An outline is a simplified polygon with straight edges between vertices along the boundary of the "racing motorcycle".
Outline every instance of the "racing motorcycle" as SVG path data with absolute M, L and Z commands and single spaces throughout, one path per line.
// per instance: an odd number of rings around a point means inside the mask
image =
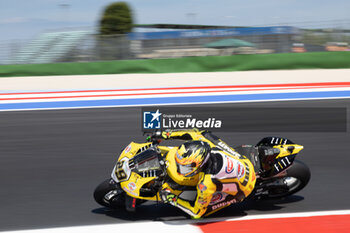
M 148 136 L 146 143 L 141 143 L 131 142 L 121 153 L 116 164 L 113 169 L 110 179 L 104 181 L 94 190 L 94 198 L 97 203 L 103 206 L 115 209 L 118 208 L 126 208 L 126 210 L 132 212 L 136 210 L 136 207 L 146 201 L 153 201 L 157 202 L 161 200 L 159 193 L 163 188 L 171 188 L 181 198 L 194 201 L 195 197 L 196 183 L 191 186 L 184 186 L 172 183 L 168 173 L 172 171 L 176 171 L 176 163 L 168 163 L 169 159 L 175 159 L 166 157 L 171 147 L 159 145 L 160 141 Z M 208 131 L 202 133 L 202 135 L 212 142 L 227 155 L 238 154 L 249 159 L 253 164 L 256 176 L 256 182 L 254 190 L 247 198 L 258 200 L 269 198 L 282 198 L 293 194 L 304 188 L 307 184 L 310 178 L 310 171 L 307 165 L 295 159 L 296 155 L 304 148 L 288 139 L 277 137 L 265 137 L 255 145 L 243 145 L 233 148 L 229 146 L 223 141 Z M 228 194 L 221 192 L 215 192 L 210 203 L 212 212 L 224 202 L 223 198 Z M 208 213 L 205 216 L 212 214 Z

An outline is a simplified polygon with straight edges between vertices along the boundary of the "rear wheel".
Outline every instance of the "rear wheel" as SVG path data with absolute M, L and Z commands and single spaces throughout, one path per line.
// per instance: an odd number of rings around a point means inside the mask
M 97 203 L 101 205 L 106 207 L 113 208 L 123 207 L 125 204 L 125 195 L 123 191 L 119 186 L 119 185 L 115 183 L 113 179 L 108 179 L 104 181 L 95 189 L 94 194 L 94 198 Z
M 279 188 L 269 190 L 269 192 L 268 197 L 273 198 L 279 198 L 288 196 L 293 194 L 299 191 L 305 187 L 308 183 L 310 179 L 311 175 L 310 170 L 307 165 L 306 165 L 300 161 L 295 160 L 291 167 L 286 170 L 287 173 L 285 177 L 280 178 L 279 181 L 284 184 L 283 188 L 279 189 Z

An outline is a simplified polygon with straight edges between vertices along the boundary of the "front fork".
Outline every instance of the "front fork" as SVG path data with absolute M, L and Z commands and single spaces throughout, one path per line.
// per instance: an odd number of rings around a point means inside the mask
M 104 195 L 103 202 L 112 207 L 117 207 L 123 204 L 125 192 L 122 189 L 119 184 L 112 179 L 110 179 L 109 184 L 109 185 L 114 187 L 113 189 L 108 192 Z
M 125 206 L 126 210 L 129 212 L 135 212 L 136 210 L 136 206 L 146 201 L 144 200 L 135 198 L 128 195 L 125 192 L 120 186 L 120 184 L 111 179 L 110 183 L 111 185 L 115 185 L 116 189 L 109 192 L 104 196 L 104 201 L 112 206 Z

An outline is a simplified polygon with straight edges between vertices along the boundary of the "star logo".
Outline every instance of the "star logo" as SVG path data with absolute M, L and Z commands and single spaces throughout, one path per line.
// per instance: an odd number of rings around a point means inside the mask
M 155 120 L 159 121 L 159 117 L 161 116 L 161 113 L 159 113 L 159 109 L 156 109 L 158 110 L 154 113 L 151 113 L 151 114 L 153 117 L 151 121 L 152 122 Z
M 161 118 L 162 112 L 161 114 L 158 108 L 155 112 L 149 111 L 144 111 L 143 114 L 143 129 L 160 129 L 161 127 Z

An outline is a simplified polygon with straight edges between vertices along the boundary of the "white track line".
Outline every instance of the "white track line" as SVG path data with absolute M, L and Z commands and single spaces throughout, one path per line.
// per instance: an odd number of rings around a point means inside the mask
M 250 215 L 242 217 L 232 218 L 226 219 L 228 218 L 207 219 L 178 221 L 162 222 L 140 222 L 115 224 L 101 225 L 82 226 L 68 227 L 52 228 L 40 229 L 24 230 L 14 231 L 5 231 L 1 233 L 81 233 L 114 232 L 122 232 L 133 233 L 131 232 L 156 233 L 203 233 L 199 228 L 192 224 L 197 223 L 214 222 L 223 221 L 240 221 L 245 220 L 268 219 L 286 218 L 305 217 L 325 216 L 346 215 L 350 215 L 350 210 L 336 210 L 334 211 L 322 211 L 310 212 L 288 213 L 275 214 L 257 215 Z
M 239 95 L 262 94 L 277 94 L 282 93 L 319 92 L 344 91 L 349 91 L 350 87 L 340 87 L 338 88 L 324 88 L 304 89 L 282 90 L 245 91 L 239 92 L 223 92 L 201 93 L 182 93 L 170 94 L 166 93 L 162 94 L 146 95 L 138 95 L 116 96 L 97 96 L 91 95 L 90 97 L 87 93 L 84 97 L 76 97 L 68 95 L 71 98 L 61 98 L 62 96 L 53 95 L 55 94 L 45 96 L 49 98 L 41 97 L 43 99 L 35 99 L 36 96 L 28 96 L 29 99 L 15 99 L 22 96 L 12 95 L 9 99 L 3 100 L 9 96 L 0 96 L 0 104 L 15 103 L 29 103 L 52 102 L 79 101 L 98 100 L 103 100 L 126 99 L 163 98 L 181 97 L 210 96 L 216 96 Z
M 133 223 L 114 224 L 104 225 L 81 226 L 73 227 L 52 228 L 42 229 L 29 230 L 11 231 L 1 232 L 4 233 L 104 233 L 102 232 L 111 233 L 134 233 L 132 232 L 139 233 L 199 233 L 203 232 L 197 227 L 193 225 L 188 224 L 184 224 L 172 225 L 161 222 L 146 222 L 138 223 Z
M 119 108 L 132 107 L 155 106 L 165 106 L 188 105 L 212 105 L 217 104 L 240 103 L 251 103 L 274 102 L 278 102 L 299 101 L 330 100 L 334 100 L 339 99 L 341 100 L 350 98 L 350 96 L 348 97 L 325 97 L 305 98 L 301 98 L 279 99 L 256 100 L 246 100 L 228 101 L 224 101 L 202 102 L 197 102 L 175 103 L 163 103 L 141 104 L 119 105 L 110 105 L 90 106 L 68 107 L 61 107 L 45 108 L 15 109 L 0 109 L 0 112 L 17 111 L 21 111 L 44 110 L 54 110 L 77 109 L 85 109 L 108 108 Z

